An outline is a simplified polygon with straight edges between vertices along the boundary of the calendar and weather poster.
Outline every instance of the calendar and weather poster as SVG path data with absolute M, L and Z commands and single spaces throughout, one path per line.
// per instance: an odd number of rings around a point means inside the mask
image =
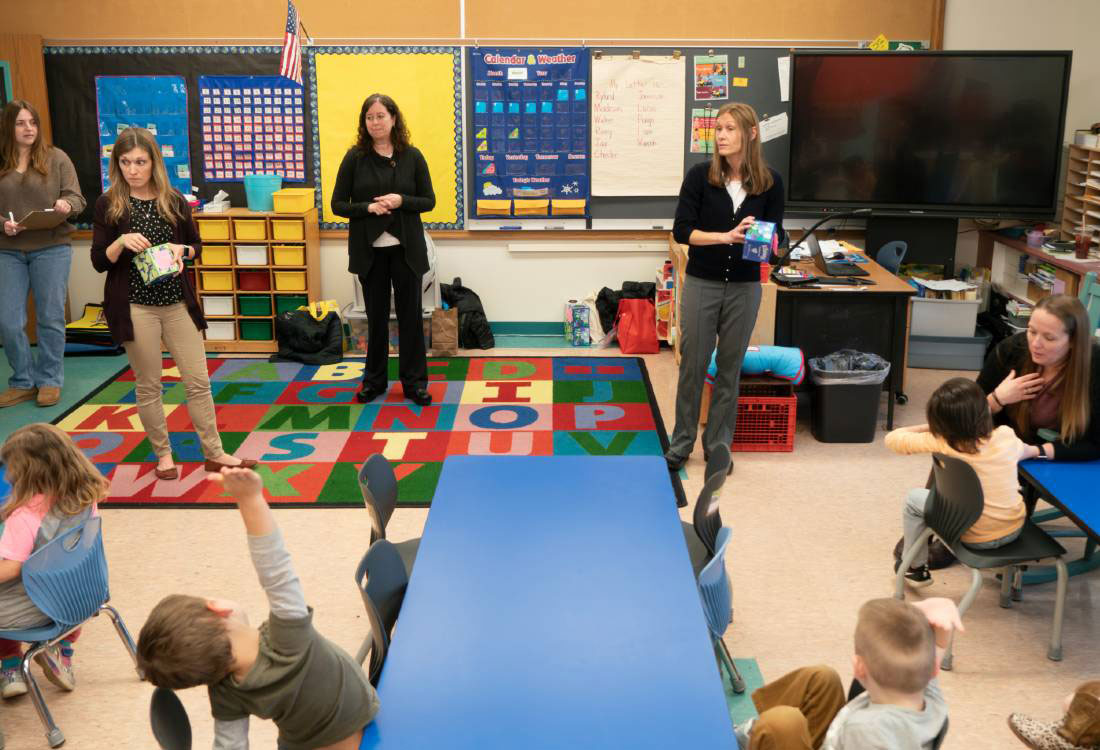
M 478 48 L 470 48 L 471 98 L 470 155 L 474 216 L 534 217 L 561 216 L 583 217 L 587 214 L 590 173 L 589 146 L 589 57 L 583 48 Z

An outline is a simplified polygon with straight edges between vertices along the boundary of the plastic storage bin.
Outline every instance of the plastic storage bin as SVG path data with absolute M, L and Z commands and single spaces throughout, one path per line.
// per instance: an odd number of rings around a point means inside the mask
M 262 240 L 266 239 L 266 221 L 262 219 L 233 219 L 233 228 L 235 239 L 240 240 Z
M 968 337 L 972 335 L 975 329 L 977 315 L 981 300 L 952 300 L 913 298 L 910 331 L 910 335 L 928 336 Z
M 287 241 L 304 241 L 304 221 L 300 219 L 273 219 L 271 223 L 272 227 L 273 239 Z
M 238 271 L 238 289 L 242 291 L 267 291 L 271 289 L 271 283 L 269 271 Z
M 267 319 L 248 320 L 244 319 L 239 321 L 240 331 L 240 340 L 251 340 L 268 341 L 273 340 L 273 324 L 271 320 Z
M 285 312 L 295 310 L 300 307 L 308 305 L 308 297 L 305 295 L 296 295 L 292 294 L 286 295 L 277 294 L 275 297 L 275 314 L 279 315 Z
M 228 291 L 233 289 L 233 276 L 231 271 L 201 271 L 202 291 Z
M 304 246 L 287 246 L 277 245 L 272 248 L 274 265 L 283 266 L 305 266 L 305 259 Z
M 270 316 L 272 311 L 271 297 L 265 295 L 238 295 L 238 307 L 242 316 Z
M 908 367 L 953 370 L 981 370 L 984 364 L 986 352 L 993 336 L 979 327 L 971 337 L 914 336 L 910 336 L 908 350 Z
M 206 266 L 227 266 L 232 264 L 230 247 L 225 245 L 204 245 L 202 249 L 200 262 Z
M 747 452 L 788 452 L 793 451 L 797 406 L 797 399 L 789 383 L 746 382 L 742 381 L 739 386 L 739 395 L 737 407 L 737 424 L 730 451 Z
M 202 297 L 203 311 L 206 316 L 230 316 L 234 315 L 234 310 L 233 297 L 229 296 L 221 296 L 205 295 Z
M 236 245 L 235 252 L 237 265 L 258 266 L 267 265 L 267 247 L 264 245 Z
M 306 277 L 305 272 L 299 271 L 274 271 L 276 291 L 304 291 L 306 288 Z
M 236 325 L 234 321 L 230 320 L 208 320 L 205 334 L 206 340 L 219 340 L 230 341 L 235 339 L 236 335 Z
M 223 218 L 221 219 L 197 219 L 198 228 L 201 239 L 205 241 L 220 240 L 226 240 L 230 239 L 229 230 L 229 223 L 228 219 Z
M 304 213 L 312 208 L 315 204 L 315 188 L 284 188 L 273 193 L 273 209 L 275 213 L 285 213 L 289 214 Z
M 274 174 L 258 174 L 256 175 L 246 175 L 243 180 L 248 208 L 254 211 L 271 211 L 273 207 L 272 195 L 282 187 L 282 177 Z

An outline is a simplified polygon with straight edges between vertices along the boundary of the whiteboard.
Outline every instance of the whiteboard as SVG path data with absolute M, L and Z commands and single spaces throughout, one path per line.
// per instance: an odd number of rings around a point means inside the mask
M 677 195 L 682 182 L 685 97 L 685 63 L 683 57 L 647 55 L 643 56 L 603 56 L 592 59 L 592 196 L 654 196 Z

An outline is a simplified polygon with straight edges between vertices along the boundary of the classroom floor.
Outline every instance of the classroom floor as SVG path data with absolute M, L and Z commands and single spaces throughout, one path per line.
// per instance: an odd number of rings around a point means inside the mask
M 800 414 L 794 453 L 735 453 L 735 470 L 725 487 L 720 513 L 735 535 L 728 558 L 734 590 L 734 622 L 726 637 L 734 657 L 754 657 L 766 680 L 804 664 L 830 663 L 848 681 L 856 610 L 865 600 L 892 594 L 892 547 L 900 535 L 900 509 L 906 489 L 924 484 L 928 469 L 927 457 L 900 457 L 886 452 L 879 433 L 871 444 L 823 444 L 813 440 L 806 415 Z M 965 620 L 968 631 L 957 640 L 955 670 L 940 677 L 950 708 L 951 725 L 946 750 L 1021 747 L 1005 724 L 1008 713 L 1021 710 L 1051 720 L 1059 715 L 1062 698 L 1083 680 L 1097 678 L 1100 649 L 1093 641 L 1100 580 L 1095 573 L 1070 580 L 1065 619 L 1063 662 L 1047 661 L 1054 584 L 1025 588 L 1024 600 L 1009 611 L 999 609 L 996 585 L 989 579 Z M 112 573 L 112 599 L 136 637 L 148 610 L 167 592 L 184 592 L 239 600 L 257 623 L 267 615 L 264 600 L 248 559 L 240 519 L 233 510 L 115 510 L 104 510 L 105 540 Z M 40 680 L 46 698 L 72 749 L 155 747 L 148 725 L 149 685 L 138 682 L 127 656 L 107 620 L 90 622 L 76 648 L 77 690 L 67 694 Z M 369 525 L 365 511 L 342 509 L 277 510 L 277 515 L 322 632 L 354 654 L 368 629 L 351 574 L 367 545 Z M 30 700 L 23 696 L 0 706 L 0 724 L 7 733 L 7 750 L 47 747 Z M 909 369 L 906 384 L 909 403 L 896 409 L 897 425 L 923 422 L 923 407 L 933 388 L 954 372 Z M 666 424 L 670 430 L 677 371 L 670 351 L 644 357 Z M 212 736 L 205 690 L 195 689 L 181 693 L 194 725 L 195 747 L 210 747 Z M 421 535 L 427 509 L 398 509 L 389 524 L 387 535 L 397 541 Z M 919 595 L 962 597 L 969 575 L 957 566 L 935 574 L 935 584 Z M 96 385 L 78 374 L 89 360 L 68 359 L 66 398 L 76 399 L 75 389 Z M 46 410 L 0 411 L 0 436 Z M 253 721 L 252 747 L 274 747 L 276 731 L 270 722 Z M 700 487 L 701 452 L 698 448 L 687 466 L 686 490 L 693 500 Z M 581 350 L 501 349 L 471 354 L 578 355 Z M 1081 541 L 1067 540 L 1071 553 L 1079 553 Z M 689 522 L 691 507 L 680 512 Z

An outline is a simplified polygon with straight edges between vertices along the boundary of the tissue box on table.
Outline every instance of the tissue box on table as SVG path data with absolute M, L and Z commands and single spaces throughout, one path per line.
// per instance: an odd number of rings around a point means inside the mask
M 564 319 L 564 337 L 574 346 L 590 346 L 591 340 L 590 311 L 588 305 L 571 299 L 565 304 Z
M 769 262 L 771 253 L 778 249 L 778 231 L 775 223 L 764 221 L 755 221 L 746 231 L 744 244 L 743 259 L 764 262 Z
M 170 278 L 181 270 L 180 265 L 175 262 L 172 251 L 167 243 L 148 248 L 140 253 L 135 254 L 134 263 L 146 285 L 153 285 Z

